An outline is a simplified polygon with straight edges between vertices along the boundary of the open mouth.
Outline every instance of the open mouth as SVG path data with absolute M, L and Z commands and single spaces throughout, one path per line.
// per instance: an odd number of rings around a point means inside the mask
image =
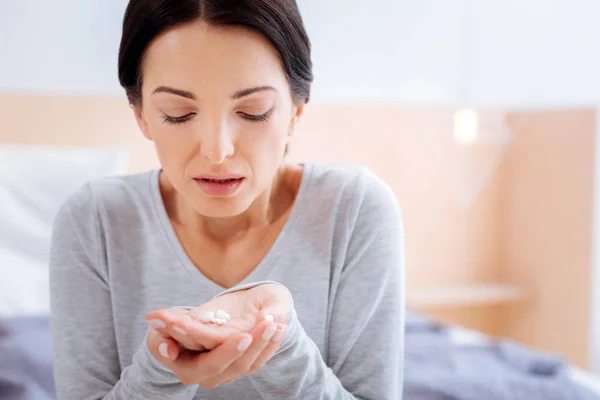
M 203 182 L 222 183 L 230 183 L 240 181 L 244 178 L 240 178 L 222 179 L 212 179 L 202 178 L 200 180 L 205 181 Z
M 206 194 L 212 196 L 229 196 L 234 194 L 243 182 L 244 178 L 243 177 L 239 178 L 216 179 L 208 178 L 195 178 L 195 180 L 201 189 Z

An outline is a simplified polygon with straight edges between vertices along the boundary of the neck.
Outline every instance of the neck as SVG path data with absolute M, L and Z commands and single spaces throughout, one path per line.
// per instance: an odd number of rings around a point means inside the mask
M 281 166 L 278 170 L 271 184 L 255 200 L 246 211 L 236 216 L 219 218 L 203 216 L 197 212 L 173 189 L 171 198 L 169 209 L 175 221 L 191 231 L 221 243 L 242 238 L 253 232 L 260 231 L 269 226 L 285 212 L 287 201 L 281 201 L 287 194 L 285 187 L 285 166 Z

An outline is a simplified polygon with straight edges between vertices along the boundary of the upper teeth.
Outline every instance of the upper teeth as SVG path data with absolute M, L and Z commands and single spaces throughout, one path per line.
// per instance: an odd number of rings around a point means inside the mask
M 214 182 L 226 182 L 236 180 L 233 178 L 229 178 L 231 179 L 206 179 L 207 181 Z

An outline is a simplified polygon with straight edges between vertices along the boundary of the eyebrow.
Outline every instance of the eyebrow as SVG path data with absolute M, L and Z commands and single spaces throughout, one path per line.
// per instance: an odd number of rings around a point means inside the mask
M 153 94 L 160 93 L 168 93 L 176 95 L 193 100 L 196 100 L 196 96 L 191 92 L 187 91 L 166 86 L 160 86 L 153 91 Z M 248 96 L 257 92 L 264 91 L 277 91 L 274 87 L 268 86 L 260 86 L 241 90 L 235 93 L 231 97 L 231 99 L 236 100 Z
M 164 86 L 160 86 L 153 91 L 153 94 L 160 93 L 168 93 L 180 96 L 186 98 L 194 100 L 196 100 L 196 96 L 192 93 L 188 91 L 177 89 L 170 87 Z
M 259 86 L 261 87 L 257 87 L 241 90 L 232 95 L 231 98 L 232 99 L 236 100 L 250 95 L 257 92 L 264 91 L 277 91 L 274 87 L 268 86 Z

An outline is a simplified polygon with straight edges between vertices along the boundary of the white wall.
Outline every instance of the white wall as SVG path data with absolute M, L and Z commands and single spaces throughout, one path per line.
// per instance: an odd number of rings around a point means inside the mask
M 598 50 L 600 2 L 593 0 L 514 0 L 486 1 L 468 0 L 471 6 L 470 33 L 468 67 L 468 92 L 471 97 L 482 103 L 513 105 L 518 104 L 597 104 L 600 97 L 600 54 Z
M 450 105 L 463 102 L 486 106 L 532 106 L 594 104 L 600 100 L 600 80 L 596 76 L 600 68 L 600 54 L 597 43 L 600 27 L 595 19 L 600 13 L 600 2 L 593 0 L 498 0 L 494 1 L 452 0 L 298 0 L 313 44 L 315 69 L 314 101 L 346 103 L 366 102 L 402 104 Z M 0 90 L 100 93 L 121 94 L 116 75 L 116 62 L 122 16 L 127 0 L 0 0 Z
M 349 0 L 300 0 L 299 2 L 313 46 L 315 80 L 315 100 L 348 103 L 360 101 L 392 103 L 453 103 L 458 88 L 460 47 L 460 11 L 451 1 L 437 0 L 383 0 L 371 1 Z
M 120 93 L 116 72 L 116 59 L 118 51 L 120 28 L 126 0 L 52 0 L 0 0 L 0 26 L 3 31 L 0 35 L 0 89 L 12 91 L 43 91 L 67 93 L 77 92 L 110 93 Z

